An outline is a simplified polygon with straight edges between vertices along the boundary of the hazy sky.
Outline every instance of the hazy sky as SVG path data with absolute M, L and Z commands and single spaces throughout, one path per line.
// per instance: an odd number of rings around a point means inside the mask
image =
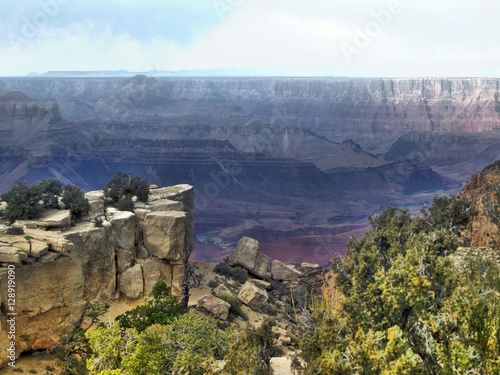
M 499 22 L 500 2 L 496 0 L 218 0 L 2 0 L 0 4 L 0 76 L 21 75 L 52 70 L 128 70 L 132 71 L 236 68 L 257 74 L 288 75 L 384 76 L 500 76 Z

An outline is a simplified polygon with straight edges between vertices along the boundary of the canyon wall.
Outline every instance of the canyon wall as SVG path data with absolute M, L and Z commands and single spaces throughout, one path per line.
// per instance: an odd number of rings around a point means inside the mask
M 92 208 L 88 219 L 71 228 L 69 212 L 65 211 L 46 212 L 40 221 L 16 223 L 24 227 L 25 235 L 10 235 L 0 232 L 0 346 L 8 349 L 10 325 L 6 322 L 15 316 L 15 346 L 17 356 L 26 351 L 51 348 L 58 343 L 60 334 L 72 328 L 72 323 L 78 320 L 88 300 L 110 301 L 117 298 L 136 299 L 146 296 L 158 280 L 164 280 L 177 295 L 181 295 L 181 282 L 184 276 L 183 260 L 190 255 L 193 248 L 194 215 L 193 188 L 188 185 L 178 185 L 172 187 L 152 189 L 148 204 L 136 202 L 134 213 L 108 209 L 104 212 L 100 191 L 87 194 Z M 15 301 L 8 295 L 9 269 L 15 276 Z M 96 226 L 92 220 L 97 217 L 103 219 L 103 226 Z M 0 366 L 6 363 L 7 355 L 1 355 Z M 53 230 L 45 230 L 49 226 Z
M 453 194 L 476 172 L 500 158 L 500 111 L 499 80 L 482 78 L 444 79 L 249 78 L 153 78 L 140 75 L 128 78 L 64 78 L 50 77 L 0 78 L 0 168 L 0 192 L 4 192 L 20 181 L 32 183 L 49 176 L 91 190 L 99 189 L 118 171 L 133 172 L 160 186 L 190 183 L 197 191 L 197 236 L 205 242 L 197 244 L 205 260 L 218 260 L 227 255 L 227 245 L 246 235 L 256 237 L 268 249 L 281 242 L 302 252 L 295 259 L 320 253 L 325 255 L 310 261 L 326 264 L 334 252 L 344 253 L 346 238 L 358 233 L 350 229 L 366 225 L 366 218 L 389 204 L 415 208 L 430 201 L 434 195 Z
M 498 128 L 500 121 L 500 105 L 499 80 L 482 78 L 458 79 L 391 79 L 229 78 L 209 79 L 151 78 L 142 76 L 120 80 L 116 78 L 105 79 L 61 78 L 5 78 L 0 86 L 4 92 L 18 90 L 39 99 L 49 98 L 60 103 L 63 117 L 69 120 L 87 120 L 91 118 L 121 121 L 141 121 L 160 117 L 201 116 L 206 120 L 222 122 L 231 117 L 245 115 L 267 122 L 310 129 L 330 140 L 339 142 L 351 138 L 370 151 L 381 152 L 387 149 L 389 142 L 402 133 L 414 131 L 481 132 Z

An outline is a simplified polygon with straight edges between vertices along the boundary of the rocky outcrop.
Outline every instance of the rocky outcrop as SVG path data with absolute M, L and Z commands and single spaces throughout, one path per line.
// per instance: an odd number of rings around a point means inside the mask
M 59 334 L 71 328 L 71 324 L 80 314 L 87 300 L 102 300 L 109 301 L 120 296 L 130 299 L 136 299 L 147 295 L 158 280 L 164 280 L 179 296 L 184 275 L 184 260 L 190 254 L 193 244 L 193 188 L 188 185 L 178 185 L 173 187 L 152 189 L 149 203 L 137 203 L 138 214 L 109 209 L 104 213 L 99 193 L 95 192 L 88 195 L 94 206 L 88 220 L 66 229 L 57 227 L 58 222 L 62 227 L 67 211 L 51 212 L 50 217 L 44 217 L 43 222 L 51 224 L 45 227 L 29 222 L 24 222 L 24 235 L 10 235 L 0 232 L 0 347 L 7 347 L 6 319 L 8 300 L 7 296 L 8 266 L 15 267 L 16 279 L 16 350 L 18 355 L 24 351 L 51 348 L 59 339 Z M 156 219 L 154 231 L 148 231 L 146 220 L 149 214 Z M 96 226 L 93 221 L 95 217 L 103 219 L 103 226 Z M 163 244 L 173 244 L 168 251 L 158 251 Z M 161 211 L 161 207 L 169 208 L 168 212 Z M 6 361 L 2 356 L 0 366 Z
M 240 266 L 248 270 L 252 274 L 261 278 L 271 277 L 270 266 L 270 258 L 264 254 L 262 252 L 259 247 L 259 243 L 257 240 L 247 237 L 242 237 L 236 247 L 236 248 L 230 256 L 228 262 L 229 266 Z

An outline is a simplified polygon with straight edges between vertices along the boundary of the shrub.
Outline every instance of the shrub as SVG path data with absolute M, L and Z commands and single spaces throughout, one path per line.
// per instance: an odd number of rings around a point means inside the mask
M 229 272 L 229 276 L 234 280 L 242 284 L 246 282 L 248 279 L 248 272 L 247 270 L 240 267 L 234 267 L 236 268 L 232 268 Z
M 6 193 L 1 196 L 2 200 L 8 204 L 6 211 L 6 215 L 10 222 L 12 223 L 18 220 L 30 220 L 37 219 L 40 215 L 43 207 L 40 203 L 41 199 L 41 195 L 39 189 L 35 187 L 30 187 L 23 183 L 20 183 Z
M 220 282 L 216 280 L 210 280 L 207 285 L 207 286 L 211 288 L 215 288 L 220 285 Z
M 264 303 L 259 306 L 258 311 L 263 313 L 263 314 L 271 316 L 275 316 L 278 314 L 278 310 L 276 306 L 270 303 Z
M 96 217 L 95 219 L 94 217 L 94 223 L 95 227 L 103 227 L 103 219 L 101 218 Z
M 18 226 L 11 226 L 13 227 L 9 227 L 6 232 L 11 235 L 20 235 L 24 234 L 24 229 L 22 227 Z
M 122 211 L 127 211 L 134 212 L 134 202 L 129 198 L 123 198 L 114 204 L 114 207 L 119 210 Z
M 58 196 L 62 194 L 63 190 L 63 186 L 58 180 L 54 179 L 46 179 L 37 183 L 33 188 L 38 189 L 45 208 L 58 208 Z
M 126 174 L 119 172 L 104 186 L 104 194 L 105 198 L 113 203 L 115 203 L 125 198 L 131 199 L 135 195 L 140 202 L 147 202 L 149 195 L 149 186 L 146 179 L 134 176 L 130 173 Z
M 275 350 L 273 343 L 277 335 L 273 333 L 272 328 L 277 323 L 272 319 L 267 319 L 260 327 L 256 329 L 249 326 L 242 330 L 240 328 L 234 332 L 228 352 L 225 357 L 226 364 L 224 368 L 224 374 L 241 374 L 243 368 L 245 374 L 252 375 L 269 375 L 273 373 L 270 364 L 271 357 L 275 354 Z
M 90 207 L 89 201 L 85 197 L 84 191 L 75 186 L 66 186 L 63 195 L 62 200 L 65 205 L 66 209 L 70 209 L 72 215 L 72 219 L 75 221 L 88 214 Z
M 216 265 L 213 270 L 216 273 L 223 276 L 228 276 L 231 270 L 231 267 L 225 262 L 221 262 Z
M 159 280 L 154 286 L 145 305 L 138 306 L 117 317 L 116 320 L 121 328 L 135 328 L 138 332 L 142 332 L 147 328 L 154 324 L 170 324 L 175 318 L 184 313 L 181 305 L 179 299 L 171 294 L 171 288 L 167 286 L 163 280 Z

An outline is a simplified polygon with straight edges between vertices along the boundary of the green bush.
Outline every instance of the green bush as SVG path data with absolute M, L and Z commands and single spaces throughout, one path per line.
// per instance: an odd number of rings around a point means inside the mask
M 103 227 L 103 219 L 101 218 L 96 217 L 93 222 L 94 222 L 95 227 Z
M 210 280 L 207 285 L 207 286 L 211 288 L 215 288 L 220 285 L 220 282 L 216 280 Z
M 228 276 L 231 270 L 231 267 L 225 262 L 221 262 L 216 265 L 213 270 L 216 273 L 222 276 Z
M 58 197 L 62 194 L 63 190 L 63 186 L 58 180 L 54 179 L 46 179 L 37 183 L 34 188 L 39 190 L 43 204 L 44 208 L 58 208 Z
M 238 375 L 243 373 L 247 375 L 271 375 L 272 371 L 270 361 L 276 350 L 273 345 L 276 335 L 271 329 L 276 325 L 276 321 L 272 319 L 268 319 L 258 328 L 253 328 L 249 326 L 243 329 L 239 328 L 233 332 L 233 336 L 230 341 L 231 345 L 225 357 L 226 364 L 222 374 Z
M 23 183 L 20 183 L 6 193 L 1 196 L 2 200 L 8 204 L 6 211 L 6 215 L 11 223 L 15 222 L 17 220 L 31 220 L 39 218 L 43 208 L 42 204 L 40 202 L 42 199 L 39 188 L 31 187 Z
M 117 317 L 116 320 L 121 328 L 133 328 L 140 332 L 144 331 L 148 327 L 154 324 L 169 324 L 177 317 L 185 313 L 178 298 L 171 294 L 171 288 L 167 286 L 163 280 L 159 280 L 154 286 L 145 305 L 138 306 Z
M 14 235 L 20 235 L 24 234 L 24 229 L 21 227 L 17 226 L 13 226 L 8 228 L 7 229 L 7 234 Z
M 134 176 L 130 173 L 126 174 L 119 171 L 104 187 L 104 197 L 113 204 L 125 198 L 128 199 L 132 199 L 135 195 L 140 202 L 147 202 L 149 195 L 149 186 L 147 180 L 139 177 Z
M 216 360 L 222 359 L 225 353 L 228 340 L 227 333 L 218 328 L 218 321 L 211 317 L 201 316 L 195 313 L 189 313 L 178 317 L 167 325 L 154 324 L 140 333 L 133 329 L 122 330 L 117 324 L 106 328 L 102 327 L 92 331 L 87 331 L 86 336 L 93 353 L 87 362 L 87 368 L 94 374 L 146 374 L 150 375 L 179 374 L 204 375 L 209 364 Z
M 248 279 L 248 272 L 247 270 L 240 267 L 233 267 L 229 272 L 229 276 L 234 280 L 242 284 L 244 284 Z
M 88 199 L 85 198 L 85 193 L 78 187 L 69 185 L 65 187 L 63 194 L 62 201 L 65 205 L 66 209 L 70 210 L 72 215 L 72 219 L 75 221 L 79 220 L 83 216 L 87 215 L 90 209 L 90 205 Z
M 121 211 L 127 211 L 134 212 L 134 202 L 129 198 L 124 198 L 120 200 L 113 205 L 115 208 Z

